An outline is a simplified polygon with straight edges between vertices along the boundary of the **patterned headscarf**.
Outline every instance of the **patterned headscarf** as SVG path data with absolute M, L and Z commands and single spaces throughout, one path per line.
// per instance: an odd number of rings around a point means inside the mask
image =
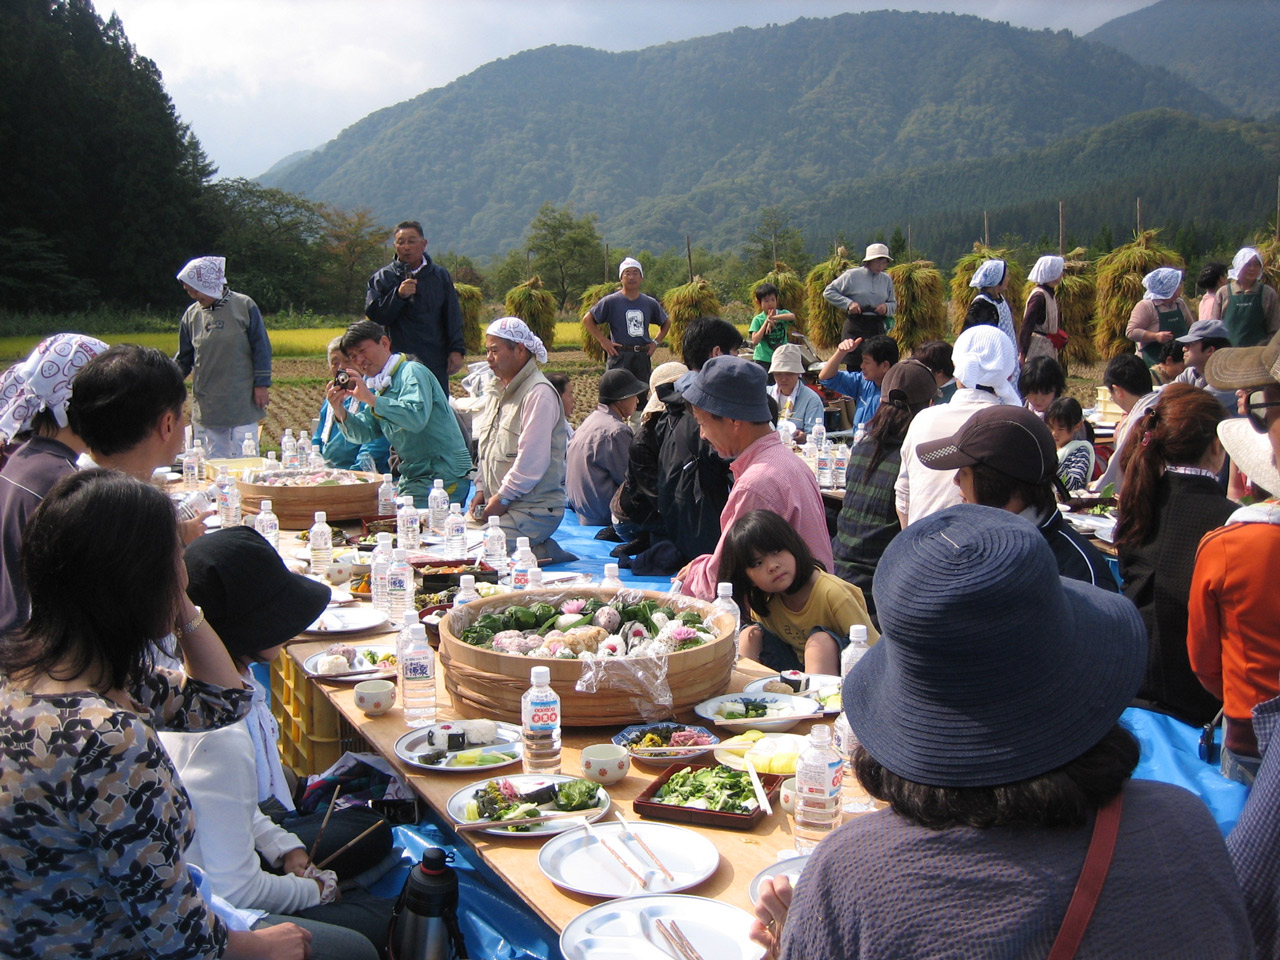
M 1183 278 L 1183 272 L 1179 269 L 1168 267 L 1161 267 L 1152 271 L 1142 278 L 1142 284 L 1146 290 L 1143 299 L 1159 301 L 1168 300 L 1174 296 Z
M 490 324 L 486 330 L 486 334 L 524 345 L 540 364 L 547 362 L 548 354 L 542 340 L 536 335 L 532 331 L 524 321 L 516 317 L 509 316 L 497 319 Z
M 1007 269 L 1005 261 L 998 259 L 991 259 L 984 262 L 975 272 L 968 285 L 972 288 L 979 289 L 997 286 L 1003 278 Z
M 1027 278 L 1034 283 L 1050 283 L 1061 278 L 1064 272 L 1065 262 L 1063 256 L 1047 255 L 1039 258 Z
M 1228 278 L 1231 280 L 1236 280 L 1240 271 L 1253 259 L 1257 259 L 1260 266 L 1265 266 L 1264 261 L 1260 252 L 1256 248 L 1250 247 L 1242 247 L 1235 255 L 1233 259 L 1231 268 L 1228 272 Z
M 0 376 L 0 434 L 9 439 L 29 429 L 36 414 L 42 410 L 49 409 L 60 427 L 67 426 L 66 409 L 74 376 L 87 362 L 108 348 L 107 344 L 95 338 L 73 333 L 62 333 L 43 340 L 27 359 L 11 367 Z
M 176 276 L 180 281 L 187 284 L 203 295 L 217 299 L 222 296 L 226 284 L 225 275 L 225 258 L 219 257 L 207 256 L 193 259 L 185 265 Z

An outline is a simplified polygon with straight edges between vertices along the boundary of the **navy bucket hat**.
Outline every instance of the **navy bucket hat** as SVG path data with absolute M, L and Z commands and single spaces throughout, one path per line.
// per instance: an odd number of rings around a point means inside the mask
M 763 423 L 771 419 L 766 390 L 767 376 L 762 367 L 752 361 L 734 356 L 716 356 L 707 361 L 699 371 L 685 377 L 692 377 L 687 383 L 681 378 L 680 391 L 687 402 L 717 416 L 729 419 L 758 423 Z
M 1034 524 L 1006 511 L 964 503 L 911 524 L 887 547 L 874 577 L 873 591 L 881 623 L 881 640 L 864 655 L 844 681 L 843 697 L 847 718 L 859 741 L 882 766 L 907 780 L 937 786 L 972 787 L 1010 783 L 1049 772 L 1088 751 L 1112 728 L 1136 693 L 1146 665 L 1146 631 L 1137 610 L 1129 599 L 1058 575 L 1052 552 Z

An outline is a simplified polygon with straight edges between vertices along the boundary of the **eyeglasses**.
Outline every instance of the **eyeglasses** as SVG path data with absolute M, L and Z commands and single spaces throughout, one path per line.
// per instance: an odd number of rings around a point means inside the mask
M 1267 408 L 1280 407 L 1280 401 L 1266 401 L 1264 391 L 1256 391 L 1249 394 L 1245 401 L 1245 413 L 1256 431 L 1264 433 L 1268 431 L 1268 425 L 1266 421 L 1266 415 L 1263 411 Z

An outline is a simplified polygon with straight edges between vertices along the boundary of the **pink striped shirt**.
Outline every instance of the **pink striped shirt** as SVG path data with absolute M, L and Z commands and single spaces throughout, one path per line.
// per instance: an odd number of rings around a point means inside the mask
M 823 500 L 815 476 L 804 460 L 783 445 L 776 432 L 771 432 L 747 447 L 730 465 L 735 480 L 721 516 L 722 536 L 713 554 L 698 556 L 691 562 L 682 589 L 684 593 L 706 600 L 715 600 L 720 560 L 725 534 L 741 516 L 755 509 L 768 509 L 778 514 L 799 532 L 817 559 L 830 571 L 835 569 L 830 535 L 827 530 Z

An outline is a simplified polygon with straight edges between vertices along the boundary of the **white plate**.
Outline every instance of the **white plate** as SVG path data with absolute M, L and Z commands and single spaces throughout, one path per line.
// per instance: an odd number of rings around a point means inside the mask
M 714 844 L 702 835 L 676 825 L 648 822 L 629 822 L 630 831 L 641 839 L 673 875 L 674 880 L 668 880 L 634 839 L 627 836 L 621 823 L 615 820 L 597 824 L 593 829 L 596 836 L 608 842 L 647 883 L 645 888 L 595 839 L 582 828 L 568 831 L 547 842 L 540 850 L 538 864 L 545 876 L 558 886 L 571 891 L 592 896 L 612 898 L 642 894 L 671 893 L 691 888 L 711 876 L 719 865 L 720 855 Z
M 761 960 L 764 949 L 750 940 L 748 935 L 753 917 L 741 909 L 717 900 L 678 894 L 658 894 L 629 897 L 603 903 L 578 915 L 563 930 L 560 937 L 560 949 L 566 960 L 672 960 L 673 950 L 657 927 L 657 921 L 675 922 L 700 955 L 708 960 Z
M 762 880 L 781 875 L 786 875 L 789 879 L 793 889 L 808 860 L 808 855 L 789 857 L 765 868 L 753 877 L 750 883 L 748 892 L 750 900 L 754 906 L 758 902 L 759 887 Z
M 418 759 L 419 755 L 433 748 L 427 744 L 428 727 L 412 729 L 396 741 L 394 748 L 397 757 L 407 764 L 420 769 L 455 773 L 462 772 L 475 774 L 482 771 L 495 770 L 519 761 L 523 750 L 521 727 L 509 723 L 498 722 L 496 740 L 491 744 L 469 747 L 464 751 L 450 751 L 442 762 L 434 764 L 421 763 Z M 515 758 L 500 763 L 482 766 L 452 764 L 452 760 L 459 753 L 478 749 L 487 752 L 515 752 Z
M 330 607 L 314 622 L 303 631 L 304 633 L 330 635 L 364 632 L 382 626 L 388 619 L 387 614 L 370 606 L 349 606 L 347 607 Z
M 303 663 L 303 668 L 306 673 L 321 679 L 348 682 L 348 678 L 341 674 L 319 674 L 317 670 L 320 659 L 328 654 L 323 651 L 309 656 Z M 393 643 L 369 643 L 367 644 L 350 644 L 361 655 L 365 649 L 371 650 L 377 655 L 396 652 Z M 364 680 L 396 677 L 397 672 L 395 667 L 390 667 L 378 672 L 363 673 L 349 678 L 349 682 L 359 682 Z M 358 666 L 353 671 L 373 670 L 373 664 L 366 667 Z
M 816 691 L 834 685 L 839 691 L 842 681 L 837 675 L 805 674 L 809 683 L 801 695 L 806 695 L 811 691 Z M 744 693 L 753 694 L 764 693 L 763 687 L 774 680 L 781 682 L 780 675 L 758 679 L 747 684 L 744 688 Z M 826 715 L 833 715 L 841 712 L 839 707 L 824 708 L 820 711 Z M 805 696 L 809 699 L 814 698 Z
M 698 704 L 693 708 L 696 714 L 725 730 L 743 731 L 753 729 L 769 732 L 779 732 L 791 729 L 802 719 L 819 713 L 819 706 L 816 701 L 802 697 L 772 693 L 744 694 L 727 694 L 712 698 Z M 791 713 L 771 718 L 758 717 L 730 721 L 727 726 L 717 723 L 723 719 L 717 716 L 715 711 L 719 705 L 728 701 L 745 699 L 762 701 L 786 707 Z
M 757 742 L 769 742 L 774 745 L 771 752 L 794 752 L 798 755 L 807 745 L 807 738 L 801 735 L 785 733 L 768 733 Z M 715 750 L 713 756 L 718 762 L 735 770 L 746 770 L 745 754 L 723 746 L 723 740 L 721 746 Z M 790 773 L 777 774 L 781 776 L 795 776 L 795 770 Z
M 566 782 L 580 778 L 564 775 L 519 774 L 503 778 L 491 777 L 474 782 L 453 794 L 446 803 L 446 810 L 456 823 L 472 822 L 465 819 L 466 806 L 478 789 L 491 780 L 507 779 L 523 794 L 546 784 Z M 548 836 L 581 827 L 572 816 L 583 816 L 592 821 L 598 820 L 608 811 L 611 801 L 605 787 L 600 787 L 597 796 L 597 807 L 580 811 L 566 812 L 565 820 L 532 824 L 527 831 L 511 832 L 504 826 L 497 826 L 479 832 L 505 837 Z M 547 813 L 561 813 L 552 806 L 546 809 Z

